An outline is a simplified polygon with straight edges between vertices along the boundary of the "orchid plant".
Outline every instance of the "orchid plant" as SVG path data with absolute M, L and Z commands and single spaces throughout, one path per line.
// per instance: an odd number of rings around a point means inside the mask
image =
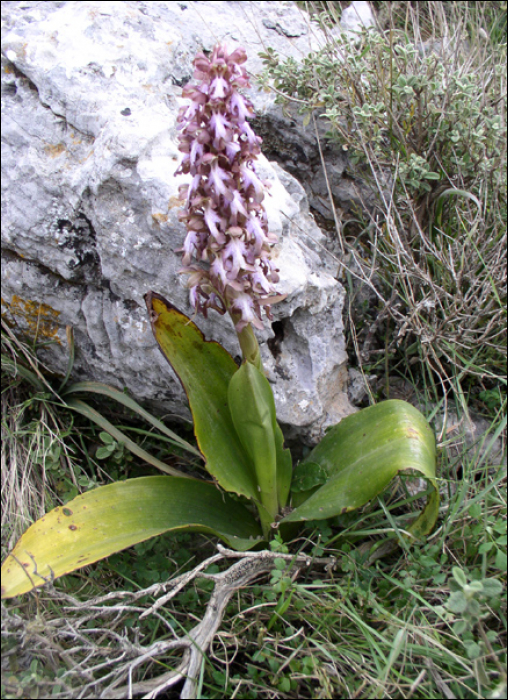
M 260 352 L 253 328 L 262 329 L 264 313 L 271 320 L 271 306 L 285 298 L 277 292 L 278 270 L 271 254 L 277 238 L 270 232 L 263 202 L 266 186 L 254 169 L 261 142 L 247 121 L 253 114 L 252 104 L 240 90 L 249 86 L 244 48 L 229 51 L 218 44 L 209 57 L 200 52 L 194 60 L 194 80 L 182 90 L 189 102 L 179 113 L 180 147 L 183 157 L 177 173 L 191 176 L 180 192 L 187 233 L 181 253 L 193 310 L 206 316 L 210 309 L 232 317 L 244 359 L 240 367 L 220 344 L 206 339 L 193 321 L 158 294 L 150 291 L 145 298 L 153 333 L 163 353 L 182 382 L 191 409 L 199 452 L 210 480 L 197 479 L 152 460 L 166 475 L 136 478 L 96 488 L 49 512 L 26 531 L 2 566 L 2 597 L 13 597 L 120 550 L 167 531 L 191 530 L 214 534 L 239 551 L 267 546 L 276 531 L 287 537 L 304 521 L 326 519 L 361 507 L 382 492 L 399 473 L 414 470 L 430 482 L 427 505 L 412 524 L 405 527 L 404 536 L 419 539 L 433 528 L 438 514 L 438 494 L 435 481 L 435 441 L 427 421 L 414 407 L 402 401 L 386 401 L 351 415 L 329 430 L 321 442 L 294 468 L 277 421 L 272 390 L 263 370 Z M 80 411 L 79 402 L 70 398 L 69 404 Z

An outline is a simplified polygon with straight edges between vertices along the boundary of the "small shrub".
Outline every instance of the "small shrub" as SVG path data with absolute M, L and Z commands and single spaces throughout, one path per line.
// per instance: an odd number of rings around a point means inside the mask
M 423 359 L 443 381 L 457 372 L 476 377 L 491 378 L 502 372 L 506 362 L 506 67 L 506 39 L 498 31 L 494 42 L 478 22 L 494 26 L 491 15 L 481 16 L 461 3 L 456 15 L 442 9 L 443 3 L 422 3 L 432 15 L 433 25 L 423 27 L 422 13 L 410 3 L 406 3 L 406 20 L 389 15 L 384 27 L 362 34 L 355 42 L 338 34 L 330 12 L 315 12 L 314 19 L 330 38 L 324 47 L 298 63 L 294 59 L 281 60 L 270 47 L 262 54 L 267 67 L 260 84 L 277 88 L 277 101 L 286 105 L 294 99 L 307 125 L 312 114 L 328 123 L 327 139 L 338 142 L 349 155 L 349 173 L 376 193 L 377 207 L 363 207 L 354 220 L 346 221 L 337 233 L 348 256 L 342 258 L 375 292 L 380 302 L 376 315 L 389 313 L 393 323 L 382 354 L 404 350 L 411 357 Z

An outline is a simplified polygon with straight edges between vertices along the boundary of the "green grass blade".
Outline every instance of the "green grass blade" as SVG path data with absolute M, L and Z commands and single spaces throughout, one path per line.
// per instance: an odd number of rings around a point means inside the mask
M 147 452 L 133 441 L 124 433 L 114 426 L 103 416 L 97 411 L 83 401 L 76 399 L 67 399 L 66 404 L 69 408 L 78 412 L 94 422 L 102 428 L 118 441 L 124 444 L 127 449 L 148 463 L 169 475 L 190 479 L 193 478 L 171 467 Z
M 15 378 L 18 375 L 31 384 L 35 388 L 40 391 L 46 391 L 47 389 L 45 385 L 40 381 L 36 374 L 18 362 L 15 362 L 10 358 L 2 354 L 1 361 L 1 369 Z
M 87 392 L 100 394 L 109 398 L 113 399 L 139 415 L 172 440 L 177 445 L 189 452 L 202 459 L 201 453 L 193 446 L 164 425 L 161 421 L 156 418 L 140 406 L 133 399 L 117 389 L 99 382 L 87 381 L 76 383 L 69 387 L 63 392 L 63 396 L 73 393 Z

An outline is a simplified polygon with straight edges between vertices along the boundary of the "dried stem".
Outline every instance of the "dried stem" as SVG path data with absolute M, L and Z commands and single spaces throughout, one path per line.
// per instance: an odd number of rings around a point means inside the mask
M 184 680 L 180 698 L 196 698 L 198 691 L 198 681 L 205 657 L 222 622 L 227 605 L 235 592 L 275 568 L 275 561 L 282 559 L 287 562 L 287 570 L 295 579 L 301 569 L 316 565 L 331 570 L 335 563 L 334 557 L 316 558 L 306 555 L 292 555 L 269 551 L 255 552 L 237 552 L 218 545 L 219 552 L 207 559 L 185 574 L 136 592 L 114 592 L 83 602 L 49 585 L 38 593 L 62 601 L 64 617 L 56 620 L 39 619 L 28 625 L 16 615 L 4 609 L 1 634 L 18 637 L 21 645 L 30 640 L 30 649 L 50 660 L 62 658 L 68 670 L 58 680 L 61 692 L 53 692 L 52 697 L 79 698 L 87 697 L 110 698 L 130 698 L 139 693 L 145 698 L 154 698 Z M 190 631 L 177 634 L 160 611 L 178 592 L 199 578 L 214 581 L 214 587 L 202 618 Z M 142 620 L 148 617 L 156 618 L 172 637 L 145 646 L 139 638 L 139 629 L 133 628 L 129 631 L 125 625 L 125 619 L 134 615 Z M 159 659 L 167 663 L 181 651 L 181 656 L 174 669 L 146 680 L 135 680 L 151 668 L 157 668 Z M 234 559 L 238 560 L 220 573 L 204 573 L 210 565 Z M 157 599 L 151 605 L 144 602 L 148 597 Z

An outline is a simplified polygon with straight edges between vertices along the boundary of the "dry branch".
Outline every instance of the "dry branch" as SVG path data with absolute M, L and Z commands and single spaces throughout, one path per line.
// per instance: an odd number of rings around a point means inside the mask
M 232 596 L 240 589 L 250 584 L 261 575 L 269 573 L 280 559 L 287 561 L 287 573 L 296 578 L 301 569 L 314 565 L 323 566 L 329 571 L 335 566 L 334 557 L 314 558 L 308 555 L 292 555 L 269 551 L 255 552 L 237 552 L 218 545 L 219 552 L 205 560 L 190 571 L 169 580 L 135 592 L 117 591 L 82 602 L 48 584 L 43 590 L 45 594 L 60 601 L 65 618 L 56 620 L 39 620 L 36 627 L 27 624 L 4 608 L 2 635 L 17 635 L 22 647 L 29 640 L 31 653 L 40 653 L 46 658 L 63 659 L 67 670 L 58 680 L 63 691 L 51 694 L 56 698 L 132 698 L 135 694 L 152 699 L 184 680 L 180 698 L 196 698 L 197 684 L 206 655 L 222 622 L 225 610 Z M 159 610 L 176 595 L 199 578 L 213 581 L 214 587 L 202 618 L 188 633 L 177 634 Z M 135 613 L 142 619 L 154 616 L 174 638 L 144 646 L 139 638 L 139 630 L 126 628 L 125 621 Z M 159 666 L 159 659 L 169 664 L 175 653 L 180 655 L 173 670 L 146 680 L 136 680 Z M 210 565 L 231 560 L 238 560 L 220 573 L 205 573 Z M 150 603 L 138 602 L 147 596 L 156 601 Z

